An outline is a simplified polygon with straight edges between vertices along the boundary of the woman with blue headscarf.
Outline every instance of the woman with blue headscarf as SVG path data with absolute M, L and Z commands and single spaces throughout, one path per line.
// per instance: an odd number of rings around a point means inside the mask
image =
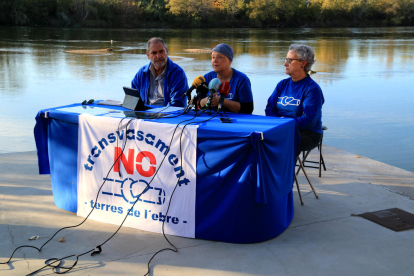
M 226 44 L 222 43 L 213 48 L 211 55 L 211 59 L 213 70 L 203 76 L 208 84 L 212 79 L 217 78 L 222 82 L 230 82 L 230 91 L 224 100 L 223 105 L 226 110 L 236 113 L 244 113 L 251 114 L 253 111 L 253 98 L 250 80 L 244 73 L 240 72 L 233 68 L 231 66 L 234 54 L 232 48 Z M 212 107 L 218 106 L 219 100 L 219 95 L 215 94 L 211 103 Z M 200 106 L 204 107 L 209 99 L 205 98 L 200 101 Z

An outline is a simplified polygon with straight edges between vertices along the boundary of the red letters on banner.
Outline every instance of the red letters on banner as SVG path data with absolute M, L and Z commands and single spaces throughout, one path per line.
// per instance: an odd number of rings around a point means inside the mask
M 151 152 L 147 151 L 138 152 L 138 153 L 135 159 L 136 163 L 136 169 L 139 174 L 144 177 L 149 177 L 153 176 L 156 170 L 156 158 Z M 135 149 L 128 149 L 128 158 L 125 156 L 120 147 L 115 147 L 115 152 L 114 157 L 115 159 L 114 172 L 119 172 L 121 164 L 122 163 L 127 173 L 133 175 L 134 166 Z M 142 162 L 144 158 L 148 158 L 150 163 L 149 169 L 145 171 L 142 166 Z

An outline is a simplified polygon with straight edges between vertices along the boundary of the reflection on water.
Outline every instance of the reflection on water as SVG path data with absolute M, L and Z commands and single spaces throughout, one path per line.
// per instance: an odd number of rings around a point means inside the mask
M 35 149 L 32 132 L 35 116 L 38 110 L 82 101 L 86 99 L 108 99 L 123 100 L 122 86 L 130 86 L 131 80 L 140 67 L 149 62 L 145 54 L 146 42 L 151 36 L 161 36 L 166 40 L 171 58 L 183 67 L 190 82 L 196 77 L 211 70 L 210 53 L 190 52 L 184 50 L 212 48 L 219 43 L 224 42 L 232 46 L 235 52 L 233 67 L 247 74 L 251 80 L 255 103 L 255 114 L 263 115 L 267 100 L 279 80 L 285 78 L 283 63 L 290 44 L 294 42 L 307 43 L 315 49 L 317 61 L 312 69 L 318 73 L 311 75 L 322 87 L 326 101 L 323 110 L 323 124 L 329 126 L 324 138 L 326 144 L 359 154 L 412 171 L 414 167 L 411 161 L 414 150 L 414 116 L 412 107 L 414 103 L 410 79 L 414 72 L 414 27 L 396 28 L 356 29 L 352 28 L 332 29 L 227 29 L 157 30 L 149 29 L 135 30 L 2 28 L 0 46 L 0 121 L 0 153 L 31 150 Z M 92 55 L 65 53 L 72 50 L 105 49 L 110 47 L 114 51 L 104 55 L 96 54 Z

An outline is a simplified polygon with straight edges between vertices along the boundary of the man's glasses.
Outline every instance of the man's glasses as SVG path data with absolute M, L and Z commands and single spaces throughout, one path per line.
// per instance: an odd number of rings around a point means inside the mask
M 285 61 L 285 63 L 288 62 L 286 63 L 291 64 L 292 61 L 294 60 L 298 60 L 299 62 L 299 59 L 294 59 L 286 58 Z

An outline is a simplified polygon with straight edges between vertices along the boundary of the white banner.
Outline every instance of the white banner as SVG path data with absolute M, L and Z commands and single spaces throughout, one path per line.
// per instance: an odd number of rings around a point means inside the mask
M 162 233 L 162 222 L 165 218 L 164 230 L 166 234 L 195 238 L 196 162 L 197 134 L 197 126 L 186 126 L 181 138 L 181 145 L 182 155 L 180 151 L 180 138 L 182 131 L 182 125 L 176 130 L 170 149 L 168 149 L 176 125 L 150 122 L 141 120 L 126 118 L 122 120 L 117 118 L 81 115 L 79 119 L 78 150 L 78 215 L 86 217 L 96 203 L 95 209 L 89 218 L 103 222 L 120 225 L 134 203 L 138 199 L 123 226 L 125 226 L 158 233 Z M 174 189 L 175 190 L 167 216 L 166 215 L 169 202 Z M 137 198 L 144 191 L 142 197 Z

